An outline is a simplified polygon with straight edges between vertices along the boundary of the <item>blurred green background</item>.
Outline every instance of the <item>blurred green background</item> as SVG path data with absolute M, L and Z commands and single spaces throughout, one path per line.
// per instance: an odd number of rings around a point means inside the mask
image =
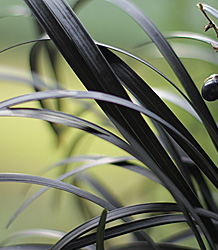
M 70 129 L 66 135 L 64 144 L 58 147 L 56 139 L 48 124 L 42 121 L 19 118 L 0 118 L 0 171 L 34 174 L 39 174 L 44 169 L 64 157 L 67 146 L 78 133 L 75 129 Z M 101 0 L 85 1 L 84 6 L 78 9 L 78 16 L 93 38 L 97 41 L 122 48 L 135 54 L 148 61 L 165 74 L 179 86 L 180 85 L 167 64 L 152 44 L 140 46 L 150 41 L 148 37 L 129 16 L 108 2 Z M 50 228 L 67 231 L 83 221 L 80 213 L 78 213 L 76 205 L 72 206 L 71 195 L 61 197 L 63 201 L 60 206 L 53 196 L 58 192 L 50 191 L 27 208 L 7 230 L 6 228 L 7 222 L 24 200 L 36 191 L 39 187 L 32 187 L 26 195 L 26 185 L 22 184 L 0 183 L 0 241 L 17 230 L 29 228 Z M 143 10 L 163 34 L 173 31 L 184 31 L 204 34 L 203 26 L 208 23 L 196 6 L 199 1 L 193 0 L 131 0 Z M 156 184 L 142 177 L 124 170 L 108 166 L 98 167 L 93 171 L 122 201 L 126 205 L 140 202 L 167 201 L 172 198 Z M 0 50 L 16 44 L 37 38 L 36 25 L 32 16 L 26 16 L 2 17 L 12 13 L 25 11 L 26 5 L 22 0 L 0 0 Z M 217 71 L 218 54 L 214 53 L 210 46 L 196 41 L 188 41 L 184 39 L 175 39 L 170 42 L 191 75 L 197 86 L 200 90 L 205 78 Z M 32 44 L 15 48 L 0 54 L 0 77 L 4 74 L 15 75 L 30 78 L 29 65 L 29 52 Z M 212 158 L 217 162 L 217 157 L 206 133 L 199 122 L 174 105 L 170 105 Z M 125 153 L 100 140 L 87 135 L 78 145 L 74 153 L 76 155 L 91 153 L 107 155 L 125 155 Z M 159 76 L 145 66 L 129 58 L 123 56 L 124 60 L 130 64 L 152 87 L 175 93 L 175 90 Z M 0 101 L 19 95 L 32 92 L 32 88 L 23 83 L 12 82 L 0 79 Z M 71 89 L 84 89 L 81 85 L 60 56 L 60 72 L 62 80 Z M 217 102 L 208 105 L 217 120 Z M 211 0 L 202 2 L 218 9 L 218 3 Z M 209 31 L 207 35 L 215 39 L 214 31 Z M 85 114 L 88 119 L 93 119 L 93 115 Z M 55 173 L 51 171 L 51 177 L 55 177 Z M 164 235 L 154 235 L 158 239 Z

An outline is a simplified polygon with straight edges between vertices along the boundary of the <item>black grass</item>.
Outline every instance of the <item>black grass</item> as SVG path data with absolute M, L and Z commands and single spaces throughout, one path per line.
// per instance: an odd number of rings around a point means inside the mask
M 37 31 L 40 38 L 13 46 L 1 51 L 5 53 L 15 47 L 32 43 L 29 58 L 30 69 L 32 81 L 11 75 L 0 75 L 1 79 L 11 80 L 29 83 L 33 88 L 33 93 L 19 96 L 0 102 L 0 117 L 22 117 L 42 120 L 48 122 L 59 142 L 63 132 L 62 127 L 75 128 L 99 138 L 125 151 L 129 155 L 124 157 L 98 156 L 91 156 L 71 157 L 76 142 L 80 141 L 80 136 L 66 152 L 66 159 L 47 169 L 49 170 L 62 166 L 62 171 L 56 180 L 40 176 L 11 173 L 0 173 L 0 182 L 19 182 L 39 185 L 44 187 L 24 202 L 17 210 L 9 221 L 8 228 L 26 207 L 51 187 L 78 196 L 78 205 L 84 212 L 84 206 L 91 211 L 86 200 L 104 209 L 102 215 L 89 219 L 84 223 L 68 232 L 54 244 L 48 245 L 40 244 L 8 246 L 1 245 L 0 249 L 49 249 L 53 250 L 84 249 L 121 249 L 185 249 L 209 249 L 216 250 L 218 245 L 217 232 L 218 213 L 217 203 L 212 194 L 218 187 L 218 172 L 216 164 L 174 112 L 146 82 L 120 57 L 122 53 L 139 61 L 153 70 L 172 85 L 180 95 L 194 110 L 200 119 L 216 150 L 218 146 L 218 131 L 215 119 L 211 113 L 187 70 L 167 40 L 175 38 L 196 40 L 215 46 L 216 41 L 201 35 L 177 32 L 164 37 L 158 29 L 139 8 L 129 1 L 119 0 L 107 0 L 112 4 L 126 12 L 142 29 L 150 38 L 168 63 L 184 88 L 186 93 L 181 90 L 165 75 L 149 63 L 127 51 L 94 41 L 78 18 L 75 12 L 87 5 L 90 1 L 76 1 L 72 7 L 63 0 L 24 0 L 37 21 Z M 84 173 L 89 169 L 106 164 L 115 167 L 123 168 L 153 180 L 162 189 L 167 189 L 175 202 L 144 203 L 130 206 L 125 206 L 94 176 Z M 99 124 L 65 112 L 63 103 L 66 99 L 70 101 L 95 100 L 98 106 L 104 113 L 104 121 L 111 126 L 113 132 L 99 122 Z M 58 58 L 60 53 L 88 91 L 65 90 L 58 73 Z M 157 230 L 162 225 L 186 224 L 187 229 L 176 234 L 159 242 L 152 239 L 149 234 L 151 228 Z M 43 47 L 45 51 L 53 77 L 53 85 L 47 85 L 40 76 L 40 51 Z M 132 239 L 123 246 L 107 246 L 107 240 L 121 236 L 131 233 Z M 78 186 L 81 181 L 96 189 L 96 195 Z M 29 108 L 27 104 L 31 101 L 39 101 L 39 108 Z M 67 167 L 73 162 L 81 162 L 80 166 L 70 171 Z M 193 248 L 187 247 L 185 241 L 187 237 L 194 239 Z M 150 118 L 152 125 L 144 119 L 144 115 Z M 26 108 L 16 106 L 20 104 L 26 104 Z M 111 225 L 111 221 L 117 221 L 116 225 Z M 205 11 L 210 10 L 206 5 Z M 71 182 L 64 182 L 70 178 Z

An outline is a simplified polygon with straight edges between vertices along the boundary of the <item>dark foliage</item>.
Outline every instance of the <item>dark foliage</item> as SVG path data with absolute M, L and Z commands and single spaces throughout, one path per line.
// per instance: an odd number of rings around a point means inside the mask
M 100 206 L 103 211 L 101 216 L 89 219 L 83 224 L 63 236 L 53 245 L 25 245 L 2 247 L 0 249 L 50 249 L 55 250 L 86 249 L 104 250 L 104 241 L 123 235 L 132 234 L 132 241 L 123 246 L 107 247 L 112 250 L 133 249 L 153 249 L 157 250 L 166 249 L 179 250 L 192 249 L 183 244 L 187 238 L 195 239 L 200 249 L 217 249 L 218 243 L 218 230 L 217 226 L 218 214 L 217 204 L 212 195 L 212 190 L 218 189 L 218 173 L 217 166 L 187 128 L 161 98 L 116 52 L 125 54 L 140 61 L 153 70 L 175 87 L 182 97 L 192 108 L 207 132 L 216 150 L 218 146 L 218 131 L 216 123 L 205 102 L 188 72 L 166 39 L 152 22 L 140 9 L 130 2 L 125 0 L 107 0 L 128 14 L 147 34 L 166 60 L 185 89 L 186 95 L 170 80 L 153 66 L 132 54 L 117 48 L 94 41 L 82 24 L 74 12 L 79 9 L 89 1 L 77 1 L 74 6 L 70 6 L 63 0 L 24 0 L 27 5 L 40 25 L 37 30 L 40 39 L 28 42 L 33 44 L 29 55 L 32 78 L 33 93 L 15 97 L 4 101 L 0 103 L 0 117 L 25 117 L 43 120 L 48 122 L 59 143 L 61 136 L 65 131 L 67 127 L 72 127 L 93 135 L 106 141 L 128 153 L 127 157 L 93 156 L 70 157 L 74 148 L 75 144 L 66 153 L 67 159 L 52 167 L 65 166 L 57 180 L 38 176 L 12 173 L 0 173 L 0 182 L 20 182 L 40 185 L 44 187 L 20 207 L 9 222 L 8 227 L 26 207 L 49 188 L 56 188 L 78 196 L 78 203 L 84 213 L 87 208 L 84 199 Z M 124 168 L 137 173 L 156 182 L 162 189 L 167 189 L 174 199 L 174 203 L 161 202 L 124 206 L 96 177 L 83 173 L 86 169 L 104 164 Z M 116 135 L 104 126 L 90 122 L 75 115 L 66 113 L 62 104 L 66 98 L 83 103 L 81 99 L 94 99 L 105 115 L 102 124 L 109 124 L 116 131 Z M 58 52 L 62 55 L 88 91 L 79 91 L 67 90 L 60 82 L 58 71 Z M 165 225 L 185 223 L 188 229 L 160 242 L 156 242 L 149 236 L 149 229 Z M 50 87 L 40 79 L 39 59 L 39 51 L 44 48 L 52 71 L 55 84 Z M 15 107 L 19 104 L 24 104 L 30 101 L 39 101 L 40 105 L 39 109 Z M 215 45 L 216 41 L 189 34 L 186 37 Z M 87 183 L 98 192 L 99 196 L 93 194 L 78 186 L 82 183 Z M 73 170 L 68 170 L 68 163 L 75 162 L 89 162 Z M 211 99 L 204 85 L 203 93 L 206 98 L 213 100 L 217 99 L 216 87 L 209 90 L 216 96 Z M 207 12 L 217 17 L 214 9 L 205 5 L 200 5 L 203 12 Z M 74 177 L 71 183 L 64 182 L 68 177 Z M 152 125 L 144 119 L 144 115 L 150 118 Z M 185 36 L 180 33 L 167 38 Z M 117 225 L 109 226 L 111 221 L 117 221 Z M 135 215 L 141 215 L 140 219 L 135 219 Z M 24 80 L 17 77 L 16 81 Z

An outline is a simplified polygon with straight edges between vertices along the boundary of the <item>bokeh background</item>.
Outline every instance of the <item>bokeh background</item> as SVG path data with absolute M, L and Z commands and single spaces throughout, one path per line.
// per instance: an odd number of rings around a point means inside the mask
M 40 175 L 43 170 L 65 157 L 67 148 L 79 132 L 71 128 L 64 136 L 63 143 L 58 146 L 56 139 L 48 124 L 42 121 L 20 118 L 10 118 L 0 117 L 0 171 L 33 174 Z M 15 231 L 31 228 L 49 228 L 67 231 L 84 221 L 72 196 L 68 195 L 58 196 L 62 201 L 55 199 L 55 195 L 61 193 L 51 190 L 45 194 L 23 211 L 10 227 L 6 228 L 8 221 L 22 203 L 36 191 L 39 187 L 32 187 L 28 190 L 29 185 L 9 183 L 0 183 L 0 242 Z M 137 25 L 133 20 L 121 10 L 106 1 L 100 0 L 84 1 L 84 5 L 77 9 L 78 16 L 92 37 L 97 41 L 121 48 L 131 52 L 146 60 L 156 67 L 165 74 L 179 86 L 180 85 L 170 68 L 155 48 L 148 37 Z M 137 6 L 141 8 L 164 35 L 174 31 L 194 32 L 204 34 L 203 26 L 208 22 L 196 7 L 198 0 L 132 0 Z M 170 201 L 171 197 L 156 184 L 149 180 L 124 170 L 109 166 L 95 167 L 93 172 L 122 201 L 124 205 L 128 205 L 140 202 Z M 24 1 L 19 0 L 0 0 L 0 51 L 13 45 L 38 38 L 34 18 L 27 10 Z M 210 46 L 196 41 L 181 39 L 168 40 L 182 60 L 200 91 L 205 78 L 212 74 L 217 72 L 218 55 L 214 52 Z M 28 44 L 0 53 L 0 101 L 16 96 L 32 92 L 32 87 L 22 82 L 16 82 L 4 79 L 3 75 L 17 76 L 31 79 L 29 68 L 29 54 L 32 44 Z M 112 156 L 125 155 L 122 151 L 87 134 L 78 144 L 74 151 L 74 156 L 93 153 Z M 197 120 L 173 104 L 169 104 L 174 110 L 212 158 L 217 162 L 217 157 L 206 133 Z M 148 68 L 132 59 L 123 56 L 124 60 L 130 65 L 155 89 L 164 91 L 165 96 L 170 92 L 176 91 L 160 77 Z M 60 79 L 70 89 L 83 89 L 83 87 L 60 56 Z M 217 102 L 208 105 L 217 121 Z M 99 119 L 96 115 L 85 112 L 82 116 L 90 120 Z M 218 9 L 218 3 L 211 0 L 206 0 L 202 2 Z M 42 52 L 42 69 L 46 76 L 46 63 Z M 74 113 L 77 109 L 77 105 L 68 107 L 70 113 Z M 153 236 L 158 239 L 164 236 L 164 229 L 162 235 L 152 232 Z M 55 177 L 57 171 L 52 171 L 44 176 Z M 216 40 L 214 32 L 210 30 L 207 35 Z M 97 215 L 100 210 L 93 206 L 93 213 Z M 30 107 L 39 105 L 36 103 L 23 105 Z M 74 1 L 68 1 L 71 5 Z M 13 17 L 8 16 L 15 13 Z

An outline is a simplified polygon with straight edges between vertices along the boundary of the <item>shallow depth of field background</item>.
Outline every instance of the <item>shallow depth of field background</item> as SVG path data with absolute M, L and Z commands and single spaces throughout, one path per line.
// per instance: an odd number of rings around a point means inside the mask
M 57 141 L 48 124 L 42 121 L 19 118 L 0 118 L 0 172 L 16 172 L 40 175 L 45 168 L 64 158 L 67 148 L 81 132 L 70 128 L 63 138 L 62 142 L 57 147 Z M 30 196 L 39 188 L 35 186 L 27 189 L 30 185 L 5 183 L 0 183 L 0 241 L 5 239 L 7 235 L 20 229 L 35 228 L 49 228 L 67 231 L 84 221 L 74 201 L 76 197 L 66 194 L 59 196 L 60 192 L 52 190 L 45 194 L 27 208 L 7 230 L 6 227 L 7 223 L 13 214 L 26 198 Z M 167 64 L 152 44 L 142 45 L 150 41 L 146 34 L 125 14 L 120 10 L 106 1 L 100 0 L 92 0 L 78 10 L 78 16 L 93 38 L 97 41 L 119 47 L 136 54 L 149 62 L 165 74 L 179 86 L 178 82 Z M 173 31 L 185 31 L 204 34 L 203 26 L 208 23 L 195 5 L 199 2 L 195 0 L 174 1 L 170 0 L 131 0 L 140 7 L 164 34 Z M 136 174 L 110 166 L 100 166 L 91 171 L 103 182 L 110 185 L 110 189 L 126 206 L 138 202 L 167 201 L 171 200 L 170 195 L 156 184 Z M 218 56 L 209 46 L 196 41 L 188 41 L 184 39 L 174 39 L 169 41 L 184 63 L 199 89 L 202 85 L 205 78 L 212 74 L 217 72 Z M 30 78 L 28 59 L 28 54 L 32 44 L 15 48 L 0 54 L 0 97 L 0 101 L 15 96 L 32 92 L 32 88 L 24 83 L 11 82 L 1 79 L 2 74 L 16 75 Z M 21 42 L 37 39 L 33 16 L 22 17 L 16 17 L 0 18 L 0 50 Z M 92 136 L 86 135 L 78 144 L 74 152 L 74 156 L 93 153 L 97 154 L 118 156 L 127 154 Z M 200 123 L 173 105 L 169 104 L 188 127 L 193 134 L 216 163 L 216 155 L 208 138 Z M 164 90 L 165 94 L 171 91 L 176 92 L 169 84 L 145 66 L 133 60 L 122 56 L 154 89 Z M 60 70 L 61 80 L 68 89 L 84 89 L 60 55 Z M 0 15 L 5 15 L 12 5 L 24 7 L 24 2 L 20 0 L 0 0 Z M 49 78 L 45 59 L 42 55 L 42 67 L 45 77 Z M 92 121 L 98 119 L 96 115 L 85 112 L 82 116 Z M 213 114 L 217 121 L 217 103 L 209 104 Z M 75 114 L 79 106 L 75 104 L 68 108 L 70 113 Z M 218 2 L 204 0 L 204 2 L 218 9 Z M 57 171 L 50 171 L 45 176 L 56 178 Z M 92 205 L 94 216 L 101 211 Z M 209 31 L 207 35 L 215 38 L 214 31 Z M 164 235 L 156 235 L 154 230 L 153 234 L 157 240 Z M 36 102 L 27 107 L 38 106 Z

